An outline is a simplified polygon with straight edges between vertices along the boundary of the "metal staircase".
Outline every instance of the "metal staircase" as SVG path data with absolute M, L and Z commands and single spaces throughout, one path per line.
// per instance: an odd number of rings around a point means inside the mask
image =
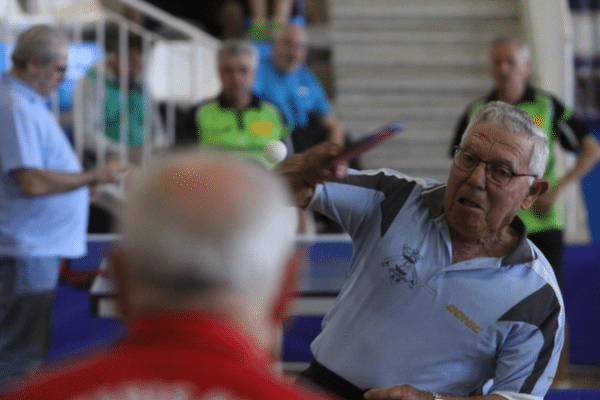
M 425 176 L 445 181 L 450 163 L 448 148 L 456 121 L 469 102 L 487 92 L 492 84 L 487 71 L 489 42 L 497 35 L 521 34 L 518 2 L 507 0 L 490 0 L 483 2 L 476 0 L 373 0 L 366 2 L 359 0 L 329 0 L 334 75 L 336 79 L 335 109 L 345 127 L 357 138 L 390 121 L 402 121 L 405 125 L 405 131 L 386 145 L 374 149 L 363 157 L 364 166 L 368 168 L 390 167 L 414 176 Z

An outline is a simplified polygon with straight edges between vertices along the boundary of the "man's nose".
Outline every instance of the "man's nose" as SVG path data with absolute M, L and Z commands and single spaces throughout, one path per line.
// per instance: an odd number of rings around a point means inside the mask
M 478 164 L 471 172 L 469 176 L 468 181 L 469 182 L 476 187 L 484 188 L 486 186 L 487 176 L 487 165 L 484 161 L 480 160 Z
M 234 80 L 238 83 L 242 81 L 244 77 L 244 74 L 241 72 L 238 72 L 234 73 Z
M 510 70 L 510 64 L 507 62 L 502 62 L 500 65 L 500 69 L 503 74 L 509 74 Z

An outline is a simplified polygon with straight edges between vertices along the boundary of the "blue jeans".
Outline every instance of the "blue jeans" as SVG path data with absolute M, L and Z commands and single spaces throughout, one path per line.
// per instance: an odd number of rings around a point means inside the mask
M 27 276 L 31 273 L 26 271 L 51 271 L 60 269 L 60 258 L 26 258 L 0 257 L 0 384 L 6 383 L 10 380 L 32 371 L 41 365 L 47 357 L 50 347 L 50 341 L 52 325 L 52 308 L 54 296 L 54 289 L 57 283 L 57 274 L 51 273 L 43 289 L 37 288 L 27 289 Z

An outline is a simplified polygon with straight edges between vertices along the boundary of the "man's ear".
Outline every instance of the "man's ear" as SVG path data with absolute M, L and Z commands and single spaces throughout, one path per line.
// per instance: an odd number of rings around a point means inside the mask
M 33 70 L 36 70 L 40 68 L 44 67 L 48 64 L 46 63 L 41 63 L 39 57 L 35 55 L 30 55 L 27 59 L 27 67 Z
M 526 195 L 521 204 L 521 209 L 527 209 L 540 197 L 546 193 L 549 188 L 549 181 L 544 178 L 536 178 L 530 186 Z
M 39 66 L 38 58 L 34 55 L 30 55 L 27 59 L 26 66 L 25 64 L 25 69 L 28 73 L 32 74 L 36 72 Z
M 289 258 L 286 263 L 282 278 L 280 284 L 278 292 L 273 303 L 273 307 L 271 313 L 271 320 L 277 325 L 283 324 L 288 316 L 289 318 L 292 307 L 294 293 L 298 288 L 301 277 L 308 258 L 308 249 L 301 245 L 296 245 L 295 251 Z

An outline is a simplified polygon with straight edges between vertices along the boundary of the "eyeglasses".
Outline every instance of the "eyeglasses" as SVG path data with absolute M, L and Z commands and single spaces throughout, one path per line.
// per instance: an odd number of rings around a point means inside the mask
M 458 146 L 455 147 L 454 161 L 454 165 L 459 169 L 466 172 L 471 172 L 482 162 L 485 164 L 486 178 L 492 183 L 498 186 L 504 186 L 508 184 L 512 178 L 519 177 L 532 177 L 537 178 L 537 175 L 533 174 L 525 174 L 515 173 L 505 166 L 499 163 L 485 161 L 474 155 L 462 149 Z

